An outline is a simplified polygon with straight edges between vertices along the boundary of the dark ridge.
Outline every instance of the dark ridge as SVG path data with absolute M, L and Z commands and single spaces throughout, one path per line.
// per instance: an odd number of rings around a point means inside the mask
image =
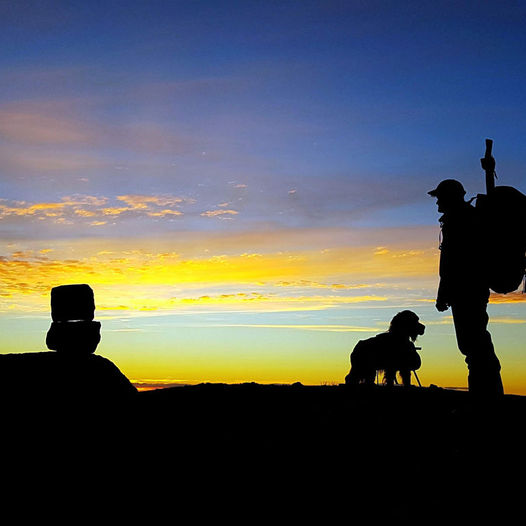
M 165 518 L 182 515 L 224 517 L 242 516 L 247 523 L 263 520 L 332 520 L 343 516 L 352 523 L 354 519 L 395 519 L 422 522 L 465 520 L 499 515 L 500 520 L 520 506 L 516 477 L 524 469 L 522 422 L 526 413 L 526 397 L 508 395 L 495 406 L 472 405 L 469 393 L 433 387 L 335 386 L 271 385 L 249 384 L 202 384 L 142 392 L 118 410 L 85 412 L 53 407 L 37 414 L 26 407 L 14 432 L 4 432 L 5 478 L 31 475 L 42 493 L 60 494 L 60 499 L 79 500 L 94 511 L 104 503 L 120 511 Z M 4 429 L 10 429 L 11 422 L 4 420 Z
M 140 393 L 138 414 L 161 456 L 167 451 L 185 452 L 173 457 L 174 466 L 179 466 L 189 458 L 203 462 L 203 477 L 217 469 L 220 481 L 233 480 L 233 487 L 242 494 L 247 487 L 262 492 L 257 496 L 249 492 L 261 507 L 270 497 L 272 506 L 281 491 L 290 496 L 299 496 L 298 511 L 326 511 L 325 521 L 337 509 L 346 512 L 349 522 L 355 517 L 432 520 L 465 520 L 498 514 L 501 519 L 520 503 L 513 499 L 519 489 L 512 473 L 521 473 L 524 466 L 522 421 L 526 413 L 526 397 L 508 395 L 496 405 L 472 404 L 469 393 L 433 387 L 423 388 L 344 386 L 262 385 L 250 383 L 236 385 L 212 384 L 178 387 Z

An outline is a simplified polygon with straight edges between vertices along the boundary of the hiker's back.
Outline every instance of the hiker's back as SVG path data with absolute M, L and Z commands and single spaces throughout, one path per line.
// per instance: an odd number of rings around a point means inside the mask
M 443 215 L 441 219 L 442 229 L 440 271 L 440 277 L 446 279 L 449 285 L 450 293 L 463 294 L 488 288 L 485 264 L 483 234 L 483 222 L 480 212 L 467 202 L 458 208 Z
M 486 195 L 477 195 L 476 207 L 481 219 L 481 227 L 483 232 L 484 256 L 489 288 L 498 293 L 508 293 L 516 290 L 520 285 L 524 275 L 526 246 L 526 196 L 516 189 L 509 186 L 496 186 Z

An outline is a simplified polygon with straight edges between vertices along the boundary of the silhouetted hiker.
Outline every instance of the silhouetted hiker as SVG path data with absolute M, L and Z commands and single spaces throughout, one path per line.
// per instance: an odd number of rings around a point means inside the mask
M 437 311 L 444 312 L 451 306 L 458 347 L 465 359 L 469 371 L 468 378 L 469 392 L 478 398 L 497 398 L 504 394 L 500 373 L 500 363 L 495 353 L 490 333 L 487 329 L 488 320 L 487 305 L 490 293 L 483 249 L 482 228 L 477 210 L 464 200 L 465 191 L 461 183 L 452 179 L 446 179 L 428 194 L 437 198 L 438 211 L 443 214 L 440 218 L 441 228 L 440 281 L 436 302 Z
M 366 340 L 360 340 L 353 349 L 350 357 L 351 369 L 345 380 L 346 384 L 351 385 L 362 383 L 371 385 L 375 382 L 376 371 L 384 371 L 384 382 L 391 387 L 396 381 L 396 372 L 399 371 L 404 386 L 411 386 L 411 372 L 421 367 L 421 360 L 414 344 L 418 336 L 424 334 L 425 326 L 419 322 L 419 317 L 411 311 L 406 310 L 398 313 L 392 318 L 388 332 L 379 334 Z
M 51 294 L 52 323 L 46 338 L 46 345 L 54 352 L 43 352 L 0 355 L 0 392 L 7 398 L 15 403 L 21 401 L 37 404 L 52 401 L 54 406 L 50 409 L 80 404 L 84 407 L 110 405 L 129 401 L 138 391 L 110 360 L 94 354 L 100 340 L 100 322 L 93 321 L 95 306 L 93 292 L 89 285 L 63 285 L 52 289 Z

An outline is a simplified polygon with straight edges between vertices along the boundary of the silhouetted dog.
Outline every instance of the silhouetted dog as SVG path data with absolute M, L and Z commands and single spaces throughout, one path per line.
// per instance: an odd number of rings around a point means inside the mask
M 362 383 L 369 384 L 374 384 L 376 371 L 384 371 L 384 382 L 388 385 L 393 385 L 396 380 L 396 372 L 399 372 L 404 386 L 409 386 L 411 382 L 411 371 L 419 368 L 422 362 L 414 344 L 418 335 L 423 335 L 426 327 L 420 322 L 418 316 L 411 311 L 405 310 L 395 315 L 391 321 L 388 332 L 380 334 L 366 340 L 361 340 L 357 343 L 350 356 L 351 369 L 344 382 L 350 385 Z

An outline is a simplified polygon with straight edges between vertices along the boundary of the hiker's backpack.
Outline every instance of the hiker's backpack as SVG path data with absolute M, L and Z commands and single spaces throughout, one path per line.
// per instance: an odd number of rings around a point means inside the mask
M 525 273 L 526 255 L 526 196 L 516 189 L 509 186 L 496 186 L 485 194 L 478 194 L 475 207 L 479 211 L 484 231 L 483 242 L 485 243 L 486 267 L 489 278 L 489 288 L 495 292 L 505 294 L 517 290 L 520 286 Z
M 481 159 L 486 175 L 486 194 L 477 194 L 476 208 L 479 212 L 484 234 L 485 258 L 484 264 L 488 278 L 489 288 L 495 292 L 505 294 L 517 290 L 524 278 L 526 266 L 526 196 L 516 189 L 508 186 L 495 186 L 495 174 L 494 170 L 495 162 L 492 156 L 492 139 L 486 139 L 486 146 L 485 157 Z

